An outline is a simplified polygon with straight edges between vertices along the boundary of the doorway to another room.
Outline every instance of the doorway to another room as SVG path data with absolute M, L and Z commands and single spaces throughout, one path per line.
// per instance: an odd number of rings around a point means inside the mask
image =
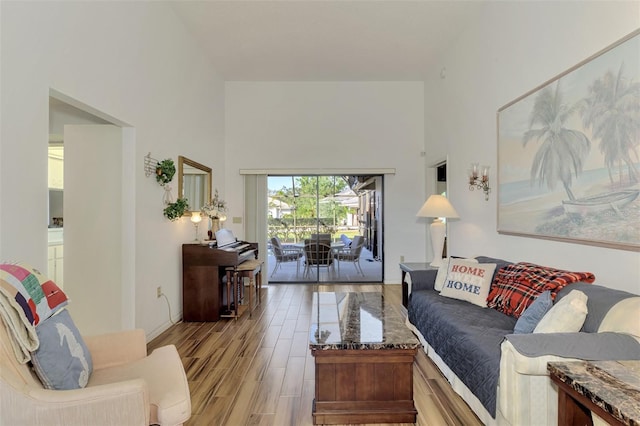
M 447 197 L 447 165 L 446 160 L 435 165 L 436 173 L 436 192 L 434 193 Z M 446 227 L 445 241 L 444 242 L 442 257 L 444 258 L 448 256 L 448 227 Z M 442 221 L 446 224 L 447 218 L 441 218 Z
M 125 206 L 131 205 L 135 194 L 123 185 L 124 176 L 133 176 L 133 157 L 134 131 L 128 125 L 63 94 L 51 89 L 49 101 L 48 187 L 48 274 L 74 302 L 68 307 L 83 334 L 98 334 L 133 327 L 134 321 L 133 253 L 134 249 L 130 236 L 124 233 L 122 229 L 133 229 L 133 219 Z M 87 250 L 87 244 L 91 244 L 91 250 Z
M 381 283 L 383 279 L 383 203 L 383 176 L 329 175 L 297 175 L 277 176 L 271 175 L 267 177 L 268 195 L 267 258 L 269 282 L 276 283 L 359 282 Z

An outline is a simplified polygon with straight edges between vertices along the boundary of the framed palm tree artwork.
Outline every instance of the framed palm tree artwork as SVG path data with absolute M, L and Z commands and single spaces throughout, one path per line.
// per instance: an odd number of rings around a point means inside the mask
M 612 45 L 499 109 L 497 115 L 498 140 L 498 233 L 575 242 L 640 252 L 640 30 L 637 30 Z

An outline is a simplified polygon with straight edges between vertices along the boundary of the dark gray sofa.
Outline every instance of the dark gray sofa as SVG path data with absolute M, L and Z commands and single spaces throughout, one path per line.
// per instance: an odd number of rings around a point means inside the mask
M 515 344 L 526 343 L 527 337 L 512 334 L 517 320 L 494 309 L 481 307 L 467 302 L 442 296 L 433 287 L 437 270 L 411 272 L 411 292 L 408 305 L 408 324 L 419 336 L 425 345 L 425 350 L 441 369 L 454 388 L 465 400 L 484 423 L 496 423 L 497 401 L 497 391 L 500 374 L 501 347 L 506 338 L 513 338 Z M 623 299 L 635 296 L 629 293 L 592 284 L 576 283 L 566 287 L 557 294 L 556 302 L 577 287 L 589 296 L 588 303 L 589 314 L 582 331 L 595 334 L 602 319 L 611 307 Z M 640 345 L 632 338 L 624 334 L 623 339 L 629 337 L 630 359 L 640 359 Z M 497 263 L 496 271 L 511 263 L 503 260 L 486 257 L 476 257 L 480 263 Z M 532 335 L 531 339 L 555 339 L 561 345 L 565 337 Z M 579 358 L 585 353 L 563 353 L 552 350 L 548 353 Z M 584 359 L 608 359 L 616 354 L 599 354 Z M 590 352 L 593 341 L 584 344 L 583 351 Z M 580 339 L 582 333 L 572 333 L 571 338 Z M 467 388 L 460 392 L 460 381 Z M 632 357 L 637 350 L 637 358 Z M 623 346 L 628 345 L 624 339 Z

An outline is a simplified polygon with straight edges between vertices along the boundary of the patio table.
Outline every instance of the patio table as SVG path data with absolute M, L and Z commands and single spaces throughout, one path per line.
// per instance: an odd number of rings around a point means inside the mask
M 332 254 L 334 254 L 344 249 L 345 245 L 344 243 L 340 242 L 331 242 L 330 247 L 331 245 Z M 303 242 L 299 242 L 297 243 L 289 244 L 290 247 L 295 248 L 301 251 L 304 256 L 304 251 L 305 243 Z M 338 279 L 339 277 L 339 272 L 338 274 Z M 338 261 L 336 258 L 336 262 Z

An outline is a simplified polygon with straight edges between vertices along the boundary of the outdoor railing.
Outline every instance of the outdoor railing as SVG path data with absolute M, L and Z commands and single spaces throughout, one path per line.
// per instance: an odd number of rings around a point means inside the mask
M 311 237 L 312 234 L 323 233 L 327 233 L 332 235 L 332 239 L 336 238 L 335 234 L 338 228 L 327 223 L 332 223 L 333 219 L 308 219 L 304 218 L 296 219 L 295 226 L 293 218 L 277 219 L 270 218 L 268 221 L 268 238 L 277 237 L 284 243 L 300 242 Z

